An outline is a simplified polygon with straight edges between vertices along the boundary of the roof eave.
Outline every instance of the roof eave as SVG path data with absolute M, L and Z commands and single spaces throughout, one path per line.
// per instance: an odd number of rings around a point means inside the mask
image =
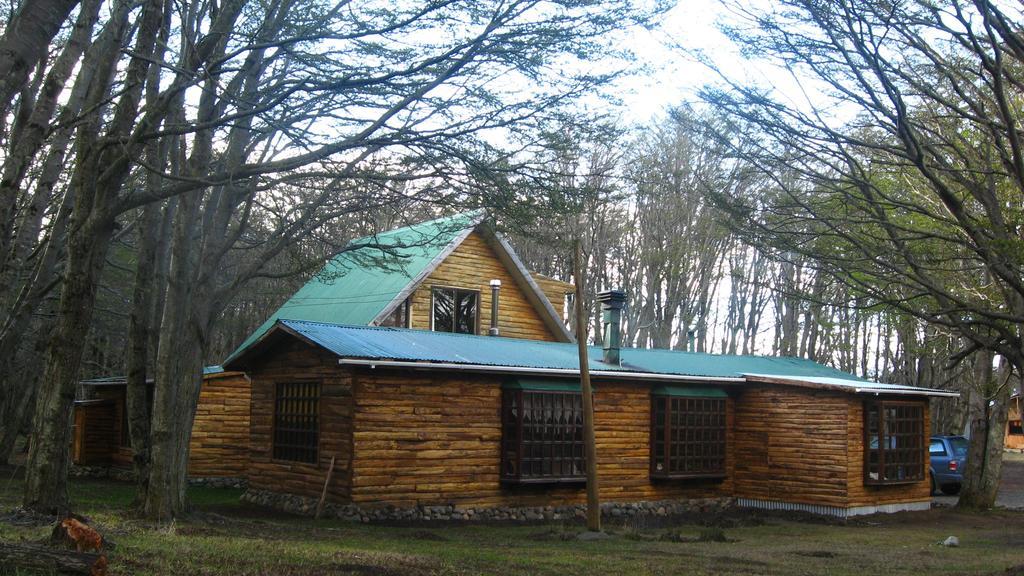
M 482 373 L 569 377 L 579 377 L 579 369 L 545 368 L 454 363 L 442 362 L 429 362 L 357 358 L 338 358 L 339 365 L 416 369 L 423 370 L 458 370 Z M 590 375 L 594 378 L 609 378 L 687 383 L 698 382 L 709 382 L 727 384 L 739 384 L 745 381 L 743 377 L 729 377 L 699 376 L 638 372 L 597 370 L 591 370 Z
M 753 374 L 744 374 L 746 381 L 754 383 L 763 383 L 841 392 L 851 394 L 914 396 L 943 397 L 959 397 L 959 393 L 932 389 L 908 387 L 883 389 L 875 388 L 868 386 L 844 386 L 803 380 L 798 377 L 777 377 Z

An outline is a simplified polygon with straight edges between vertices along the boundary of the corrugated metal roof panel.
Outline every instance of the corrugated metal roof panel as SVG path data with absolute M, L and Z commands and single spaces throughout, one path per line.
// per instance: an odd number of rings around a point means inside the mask
M 475 225 L 481 216 L 481 212 L 471 212 L 417 224 L 383 233 L 354 240 L 348 246 L 379 244 L 386 249 L 370 246 L 344 252 L 329 261 L 321 271 L 313 277 L 259 327 L 229 356 L 228 361 L 257 340 L 279 319 L 301 320 L 352 325 L 367 325 L 464 232 Z
M 303 321 L 281 320 L 282 325 L 341 357 L 350 358 L 428 362 L 549 369 L 578 370 L 577 348 L 575 344 L 379 327 L 347 326 Z M 596 371 L 641 372 L 710 377 L 741 377 L 746 373 L 767 373 L 791 376 L 815 376 L 851 379 L 861 383 L 866 382 L 832 368 L 801 359 L 746 356 L 730 356 L 674 351 L 626 348 L 621 350 L 622 364 L 617 366 L 602 363 L 600 348 L 591 346 L 589 368 Z

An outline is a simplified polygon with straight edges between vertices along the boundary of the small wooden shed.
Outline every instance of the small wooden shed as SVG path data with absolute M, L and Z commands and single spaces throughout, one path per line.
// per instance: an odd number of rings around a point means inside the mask
M 249 445 L 250 382 L 244 373 L 226 371 L 218 365 L 204 368 L 203 381 L 194 422 L 190 446 L 189 475 L 194 478 L 244 478 L 247 470 Z M 132 456 L 125 405 L 127 388 L 124 377 L 110 377 L 82 381 L 74 407 L 72 445 L 72 462 L 79 466 L 97 467 L 130 470 Z

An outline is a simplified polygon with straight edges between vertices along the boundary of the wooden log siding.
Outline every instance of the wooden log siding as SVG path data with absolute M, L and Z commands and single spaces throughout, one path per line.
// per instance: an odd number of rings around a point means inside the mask
M 355 377 L 355 393 L 352 476 L 352 500 L 358 503 L 400 506 L 454 503 L 461 506 L 523 506 L 556 505 L 585 502 L 583 486 L 502 486 L 500 479 L 500 426 L 501 380 L 497 377 L 446 373 L 433 375 L 419 373 L 377 370 L 360 372 Z M 601 498 L 607 501 L 634 501 L 731 495 L 732 450 L 728 450 L 725 481 L 685 481 L 651 482 L 649 469 L 650 399 L 649 385 L 600 382 L 595 399 L 595 423 L 598 448 Z M 729 429 L 732 425 L 731 400 L 728 409 Z
M 528 300 L 494 252 L 479 233 L 473 232 L 417 287 L 411 297 L 411 327 L 417 329 L 431 329 L 431 290 L 433 286 L 475 290 L 480 292 L 479 311 L 479 333 L 486 334 L 491 321 L 491 297 L 490 280 L 499 279 L 502 283 L 499 304 L 499 327 L 501 336 L 536 340 L 555 341 L 555 337 L 543 322 L 539 313 Z M 563 307 L 559 305 L 554 308 L 560 311 Z
M 239 372 L 226 372 L 205 377 L 201 389 L 190 442 L 189 475 L 195 477 L 241 477 L 246 475 L 249 455 L 250 385 L 245 375 Z
M 535 272 L 531 272 L 532 277 L 538 286 L 543 292 L 560 318 L 564 317 L 566 313 L 566 295 L 574 292 L 574 284 L 561 281 Z
M 482 374 L 340 367 L 335 357 L 299 342 L 283 343 L 248 372 L 252 380 L 250 484 L 253 488 L 319 498 L 332 456 L 338 460 L 326 495 L 329 502 L 402 507 L 449 504 L 466 507 L 565 505 L 585 502 L 585 488 L 575 485 L 504 486 L 500 480 L 502 377 Z M 650 385 L 640 383 L 599 381 L 594 399 L 601 499 L 622 502 L 725 496 L 844 507 L 854 507 L 929 500 L 929 482 L 886 486 L 865 486 L 863 475 L 863 397 L 767 384 L 743 386 L 727 400 L 726 476 L 721 480 L 655 480 L 650 478 Z M 316 380 L 321 383 L 319 463 L 313 465 L 273 460 L 271 451 L 275 382 Z
M 736 497 L 847 507 L 871 506 L 903 502 L 929 501 L 928 480 L 912 484 L 881 486 L 865 486 L 864 478 L 863 397 L 833 393 L 760 386 L 747 387 L 736 403 Z M 928 412 L 926 404 L 924 430 L 928 431 Z
M 291 341 L 276 348 L 274 352 L 249 370 L 252 398 L 250 436 L 249 486 L 257 489 L 319 498 L 325 482 L 331 458 L 336 458 L 335 470 L 327 490 L 327 500 L 333 502 L 348 502 L 351 477 L 351 445 L 352 414 L 351 377 L 349 371 L 338 366 L 336 357 L 296 341 Z M 272 451 L 275 389 L 276 382 L 301 382 L 320 382 L 319 410 L 320 420 L 318 463 L 313 464 L 274 460 Z

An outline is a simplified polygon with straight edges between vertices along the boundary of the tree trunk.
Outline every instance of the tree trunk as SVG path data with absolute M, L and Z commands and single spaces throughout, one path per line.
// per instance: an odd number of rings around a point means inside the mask
M 587 491 L 587 507 L 586 514 L 588 530 L 597 532 L 601 531 L 601 515 L 599 499 L 599 488 L 597 472 L 597 460 L 593 410 L 593 400 L 589 372 L 588 352 L 584 334 L 577 332 L 576 336 L 584 414 L 584 436 L 586 463 Z M 574 256 L 574 276 L 576 296 L 575 314 L 577 319 L 577 326 L 586 326 L 582 302 L 585 285 L 582 243 L 578 238 L 575 243 Z
M 89 575 L 104 574 L 107 563 L 104 554 L 58 549 L 46 546 L 0 542 L 0 566 L 6 567 L 25 568 L 42 571 L 46 573 L 75 574 L 84 574 Z
M 976 395 L 980 399 L 971 405 L 970 440 L 964 479 L 957 506 L 961 508 L 979 510 L 989 509 L 995 506 L 1000 480 L 1010 393 L 1009 381 L 1013 373 L 1013 366 L 1004 359 L 996 377 L 992 378 L 992 353 L 980 352 L 976 361 Z
M 126 409 L 132 454 L 132 461 L 138 490 L 137 501 L 141 503 L 145 500 L 148 482 L 150 451 L 150 395 L 148 382 L 150 353 L 152 307 L 153 307 L 154 278 L 160 229 L 160 205 L 152 204 L 145 207 L 139 223 L 139 242 L 131 312 L 129 321 L 126 387 Z
M 185 511 L 189 443 L 202 374 L 202 364 L 207 335 L 205 324 L 195 320 L 206 316 L 205 310 L 196 307 L 209 301 L 202 297 L 203 285 L 197 282 L 195 273 L 199 256 L 196 241 L 202 191 L 180 196 L 171 246 L 171 260 L 158 345 L 151 427 L 151 461 L 148 489 L 143 504 L 143 513 L 147 518 L 158 521 L 169 521 Z
M 67 513 L 69 505 L 67 486 L 72 407 L 83 350 L 81 343 L 88 331 L 94 308 L 96 290 L 114 228 L 113 220 L 90 220 L 73 227 L 74 233 L 69 236 L 67 268 L 65 272 L 57 322 L 51 335 L 42 380 L 36 401 L 23 504 L 28 509 L 47 514 Z
M 194 317 L 188 310 L 168 311 L 162 324 L 156 378 L 160 384 L 155 391 L 152 421 L 152 456 L 147 490 L 142 513 L 149 519 L 163 522 L 170 521 L 187 510 L 186 498 L 189 445 L 202 378 L 203 342 L 194 322 Z M 181 325 L 169 318 L 168 314 L 181 317 L 187 327 L 184 331 L 171 331 L 170 326 Z M 172 306 L 178 302 L 169 297 L 167 305 Z
M 25 0 L 18 11 L 7 25 L 3 35 L 0 39 L 0 116 L 6 116 L 12 101 L 25 85 L 32 70 L 46 57 L 48 48 L 51 41 L 80 0 Z

